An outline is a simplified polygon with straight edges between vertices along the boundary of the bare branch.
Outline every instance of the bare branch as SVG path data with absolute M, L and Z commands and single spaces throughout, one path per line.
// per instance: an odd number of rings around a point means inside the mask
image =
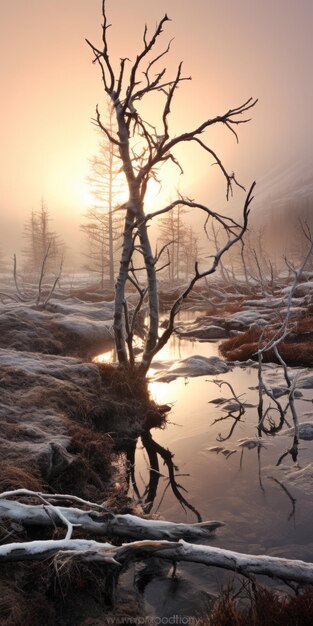
M 145 43 L 143 51 L 138 55 L 130 73 L 129 85 L 127 89 L 126 96 L 123 105 L 123 111 L 125 112 L 130 102 L 132 97 L 133 91 L 136 85 L 136 78 L 137 72 L 141 62 L 148 54 L 155 44 L 162 31 L 163 26 L 165 22 L 170 21 L 166 14 L 161 20 L 158 25 L 150 41 L 146 41 L 147 30 L 145 28 L 144 43 Z
M 178 206 L 185 206 L 191 208 L 197 208 L 205 212 L 208 216 L 208 218 L 214 218 L 218 222 L 228 231 L 234 235 L 233 228 L 240 228 L 240 224 L 228 216 L 222 215 L 218 213 L 213 211 L 206 206 L 202 204 L 181 197 L 180 199 L 174 201 L 170 204 L 162 209 L 158 210 L 153 213 L 147 214 L 143 219 L 144 222 L 148 222 L 150 220 L 163 214 L 167 213 L 173 209 Z
M 284 321 L 277 334 L 280 336 L 276 336 L 268 342 L 260 349 L 262 353 L 273 349 L 281 344 L 284 340 L 288 334 L 288 327 L 291 315 L 292 299 L 306 265 L 313 252 L 313 237 L 310 235 L 308 239 L 309 243 L 308 249 L 301 265 L 298 270 L 293 267 L 285 257 L 286 264 L 291 270 L 294 274 L 294 280 L 291 287 L 288 295 L 287 306 L 287 310 L 286 315 Z
M 201 147 L 212 155 L 223 174 L 226 180 L 227 186 L 226 195 L 227 201 L 229 198 L 229 194 L 233 195 L 232 183 L 235 183 L 239 187 L 244 190 L 246 189 L 236 180 L 234 172 L 232 174 L 228 174 L 222 162 L 215 152 L 197 137 L 194 137 L 193 140 L 197 142 Z
M 121 143 L 115 138 L 113 136 L 103 124 L 102 125 L 100 113 L 98 107 L 98 105 L 96 105 L 96 115 L 97 115 L 96 119 L 92 121 L 103 131 L 111 143 L 120 147 Z
M 229 239 L 225 245 L 213 256 L 213 260 L 211 266 L 206 270 L 202 272 L 199 272 L 197 262 L 195 268 L 195 273 L 188 286 L 178 299 L 176 300 L 171 309 L 167 328 L 159 338 L 154 349 L 149 353 L 144 354 L 141 366 L 143 371 L 147 371 L 152 359 L 155 355 L 166 344 L 174 329 L 174 321 L 180 309 L 182 304 L 186 299 L 196 283 L 199 280 L 215 272 L 222 257 L 231 247 L 241 240 L 247 228 L 250 209 L 250 205 L 253 200 L 253 196 L 252 194 L 256 183 L 254 181 L 250 188 L 246 198 L 243 210 L 243 223 L 240 229 L 240 232 L 231 239 Z
M 120 62 L 120 71 L 117 86 L 116 92 L 116 96 L 118 99 L 121 93 L 123 80 L 123 79 L 126 61 L 130 61 L 130 59 L 128 58 L 122 58 Z

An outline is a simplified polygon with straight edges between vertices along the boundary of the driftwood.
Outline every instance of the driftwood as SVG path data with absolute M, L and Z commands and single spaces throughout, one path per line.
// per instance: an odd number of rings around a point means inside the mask
M 65 539 L 15 542 L 0 545 L 0 563 L 28 560 L 39 560 L 51 557 L 64 558 L 78 558 L 85 561 L 95 561 L 118 568 L 130 562 L 156 556 L 173 562 L 186 561 L 227 569 L 248 577 L 252 575 L 265 575 L 302 584 L 313 584 L 313 563 L 261 555 L 255 556 L 200 544 L 187 543 L 182 537 L 190 539 L 209 538 L 212 531 L 224 524 L 220 522 L 208 522 L 193 524 L 177 524 L 165 521 L 144 519 L 131 515 L 115 515 L 106 511 L 103 505 L 94 504 L 73 496 L 62 494 L 45 494 L 24 489 L 0 493 L 0 519 L 16 521 L 25 526 L 54 526 L 62 524 L 66 527 Z M 138 541 L 117 546 L 107 542 L 72 538 L 75 526 L 86 532 L 109 537 L 145 538 Z M 41 501 L 41 505 L 26 505 L 8 498 L 22 495 L 36 497 Z M 89 510 L 85 511 L 79 508 L 59 506 L 58 501 L 64 502 L 65 500 L 89 506 Z M 180 541 L 166 541 L 168 537 Z
M 176 523 L 161 520 L 145 519 L 129 514 L 122 515 L 90 510 L 84 511 L 80 508 L 56 506 L 50 503 L 37 505 L 28 505 L 0 498 L 0 519 L 8 519 L 19 522 L 24 526 L 53 526 L 63 524 L 65 519 L 72 526 L 79 526 L 84 532 L 102 536 L 135 539 L 162 539 L 177 540 L 182 538 L 192 540 L 206 539 L 219 527 L 223 526 L 223 522 L 213 521 L 192 524 Z
M 23 560 L 39 560 L 56 555 L 70 557 L 78 557 L 85 561 L 95 561 L 117 566 L 121 566 L 130 562 L 154 556 L 174 562 L 181 561 L 195 562 L 204 565 L 227 569 L 248 577 L 252 575 L 265 575 L 302 584 L 313 584 L 313 564 L 298 560 L 292 560 L 262 555 L 258 556 L 249 555 L 213 547 L 188 543 L 182 540 L 176 543 L 165 541 L 141 541 L 125 544 L 120 547 L 95 541 L 64 539 L 62 540 L 34 541 L 19 543 L 13 543 L 0 546 L 0 562 L 9 562 Z

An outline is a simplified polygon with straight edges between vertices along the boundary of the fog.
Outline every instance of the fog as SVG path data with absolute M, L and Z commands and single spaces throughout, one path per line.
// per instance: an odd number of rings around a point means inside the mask
M 279 197 L 283 204 L 284 195 L 297 194 L 305 178 L 307 194 L 311 194 L 313 103 L 311 74 L 313 6 L 311 0 L 238 0 L 235 5 L 231 0 L 210 1 L 160 0 L 155 6 L 142 0 L 111 0 L 106 3 L 112 26 L 109 39 L 113 63 L 123 56 L 134 57 L 141 43 L 144 23 L 153 26 L 166 11 L 173 21 L 165 27 L 164 42 L 175 37 L 167 65 L 173 73 L 178 62 L 183 59 L 186 76 L 194 78 L 180 87 L 176 104 L 172 108 L 171 126 L 174 132 L 192 127 L 204 119 L 226 111 L 252 97 L 259 99 L 250 123 L 240 127 L 240 144 L 223 128 L 208 134 L 208 140 L 230 169 L 234 169 L 240 181 L 247 186 L 253 180 L 257 180 L 256 211 L 266 216 L 267 199 Z M 32 210 L 37 210 L 43 197 L 53 218 L 53 226 L 65 240 L 73 257 L 78 258 L 81 245 L 80 223 L 91 202 L 86 178 L 90 172 L 89 160 L 98 150 L 98 138 L 91 123 L 96 104 L 105 106 L 98 69 L 93 65 L 91 52 L 85 42 L 85 37 L 101 44 L 101 0 L 13 0 L 9 2 L 0 2 L 0 60 L 2 77 L 0 171 L 1 248 L 10 256 L 20 247 L 23 225 Z M 182 188 L 190 196 L 204 200 L 219 199 L 225 209 L 223 182 L 199 151 L 187 149 L 182 157 L 186 176 Z

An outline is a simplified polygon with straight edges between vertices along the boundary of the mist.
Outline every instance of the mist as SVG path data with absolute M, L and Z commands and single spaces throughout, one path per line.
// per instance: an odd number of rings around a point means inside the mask
M 255 208 L 261 214 L 266 214 L 266 197 L 279 196 L 281 202 L 293 186 L 298 189 L 302 170 L 310 175 L 312 165 L 313 97 L 310 77 L 313 46 L 311 31 L 313 8 L 309 0 L 295 1 L 267 0 L 263 2 L 240 0 L 234 12 L 229 0 L 213 4 L 195 0 L 192 13 L 188 2 L 161 0 L 155 8 L 139 0 L 130 4 L 122 1 L 107 4 L 112 26 L 109 32 L 113 61 L 124 55 L 134 57 L 140 43 L 144 22 L 153 27 L 157 18 L 167 11 L 172 20 L 167 26 L 163 41 L 175 36 L 169 61 L 169 69 L 174 72 L 177 62 L 183 59 L 185 73 L 193 79 L 180 87 L 177 103 L 172 112 L 171 126 L 175 131 L 193 127 L 203 118 L 223 112 L 252 96 L 260 99 L 252 114 L 252 121 L 241 127 L 239 146 L 230 134 L 217 131 L 207 136 L 212 146 L 246 187 L 253 180 L 257 181 Z M 100 79 L 84 37 L 100 42 L 100 2 L 62 1 L 31 0 L 24 2 L 14 0 L 1 6 L 1 55 L 2 95 L 0 106 L 2 123 L 2 139 L 0 153 L 1 225 L 3 250 L 10 255 L 20 247 L 23 224 L 32 210 L 37 210 L 43 197 L 58 230 L 75 256 L 81 241 L 79 226 L 92 202 L 86 181 L 90 170 L 89 159 L 98 152 L 98 138 L 91 123 L 97 103 L 105 105 Z M 187 147 L 184 159 L 185 180 L 183 190 L 190 196 L 224 204 L 223 182 L 196 149 L 189 153 Z

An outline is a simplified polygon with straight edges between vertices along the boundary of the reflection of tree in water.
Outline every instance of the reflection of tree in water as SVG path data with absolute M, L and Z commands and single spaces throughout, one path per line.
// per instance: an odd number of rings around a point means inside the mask
M 289 454 L 295 463 L 298 459 L 299 447 L 299 431 L 300 425 L 295 403 L 295 393 L 297 381 L 297 375 L 292 382 L 286 364 L 281 359 L 286 385 L 287 401 L 285 405 L 277 398 L 273 392 L 265 383 L 262 370 L 262 359 L 259 354 L 258 375 L 258 404 L 256 405 L 258 417 L 258 421 L 256 426 L 260 443 L 258 445 L 258 458 L 260 454 L 261 440 L 262 435 L 273 436 L 281 432 L 284 426 L 290 427 L 287 417 L 288 411 L 290 411 L 293 423 L 293 441 L 291 446 L 279 458 L 276 464 L 278 467 Z M 221 406 L 219 407 L 226 412 L 225 414 L 215 419 L 211 425 L 231 419 L 231 425 L 229 431 L 223 436 L 221 432 L 217 436 L 217 441 L 221 443 L 226 441 L 231 438 L 238 423 L 243 421 L 242 418 L 246 412 L 246 408 L 254 406 L 241 401 L 242 395 L 237 396 L 231 384 L 226 381 L 217 379 L 210 381 L 222 388 L 223 385 L 227 386 L 231 392 L 231 398 L 227 400 L 223 398 L 209 401 Z M 213 447 L 211 451 L 217 451 Z M 242 457 L 240 467 L 242 466 Z
M 258 412 L 258 422 L 257 426 L 258 434 L 258 438 L 253 438 L 249 437 L 239 440 L 238 447 L 241 448 L 240 463 L 239 467 L 241 472 L 243 466 L 244 450 L 257 449 L 258 477 L 258 482 L 263 493 L 266 493 L 262 479 L 261 450 L 267 446 L 261 441 L 262 434 L 269 436 L 273 436 L 280 432 L 284 425 L 290 426 L 286 418 L 287 411 L 290 407 L 294 424 L 294 433 L 292 446 L 279 457 L 276 466 L 279 466 L 285 457 L 291 455 L 293 461 L 296 462 L 298 455 L 299 431 L 299 426 L 297 417 L 292 400 L 290 402 L 290 395 L 284 408 L 281 402 L 271 393 L 265 385 L 261 377 L 259 388 L 259 400 L 257 408 Z M 229 419 L 232 420 L 230 428 L 226 435 L 218 434 L 216 438 L 220 444 L 230 439 L 238 423 L 243 421 L 242 418 L 245 413 L 247 404 L 241 402 L 240 398 L 228 382 L 215 380 L 214 383 L 221 387 L 226 384 L 231 391 L 233 403 L 224 404 L 228 401 L 222 399 L 218 404 L 224 405 L 224 410 L 230 407 L 226 414 L 214 420 L 212 425 Z M 292 504 L 292 509 L 288 517 L 288 521 L 295 518 L 295 512 L 296 500 L 285 485 L 279 480 L 272 476 L 267 477 L 276 483 L 286 495 Z M 235 449 L 229 449 L 222 446 L 212 446 L 208 451 L 222 454 L 227 459 L 238 450 Z M 271 404 L 264 409 L 264 395 L 270 398 L 273 402 L 274 406 Z M 276 415 L 280 416 L 277 423 L 275 419 Z
M 169 449 L 165 448 L 153 440 L 151 433 L 148 431 L 141 435 L 142 444 L 147 453 L 149 461 L 149 479 L 143 494 L 140 494 L 136 480 L 135 473 L 135 461 L 136 441 L 127 449 L 127 457 L 129 464 L 129 472 L 128 479 L 131 483 L 137 498 L 142 502 L 145 513 L 151 512 L 157 494 L 160 478 L 165 476 L 160 471 L 160 467 L 159 458 L 167 468 L 168 474 L 167 483 L 160 500 L 158 507 L 161 505 L 166 492 L 170 488 L 184 510 L 190 509 L 195 515 L 199 523 L 203 520 L 197 509 L 191 505 L 181 491 L 187 492 L 185 488 L 177 482 L 178 473 L 178 468 L 173 462 L 173 454 Z
M 288 517 L 288 521 L 292 520 L 293 518 L 295 522 L 296 504 L 296 498 L 294 498 L 290 492 L 284 484 L 276 478 L 271 476 L 269 478 L 279 485 L 284 492 L 287 496 L 292 504 L 292 509 Z

